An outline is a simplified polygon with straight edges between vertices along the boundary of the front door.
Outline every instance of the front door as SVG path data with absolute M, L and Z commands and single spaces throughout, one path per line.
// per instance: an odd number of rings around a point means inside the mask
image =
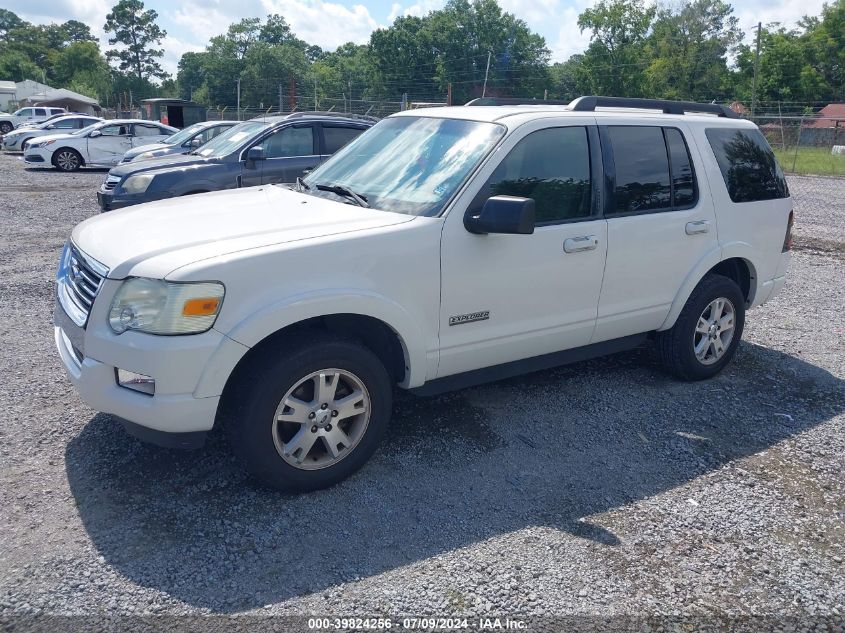
M 652 119 L 642 125 L 608 126 L 601 129 L 603 146 L 608 152 L 605 162 L 610 183 L 610 194 L 606 211 L 608 226 L 608 255 L 595 333 L 592 341 L 597 342 L 657 329 L 662 325 L 678 292 L 689 274 L 703 258 L 719 247 L 713 206 L 709 196 L 699 196 L 695 173 L 704 173 L 704 169 L 688 150 L 681 123 L 663 127 L 654 124 Z
M 123 156 L 132 146 L 130 124 L 124 124 L 106 125 L 100 129 L 101 135 L 88 138 L 88 162 L 97 165 L 115 165 L 119 163 Z
M 463 226 L 464 209 L 454 207 L 445 221 L 441 245 L 442 289 L 440 324 L 440 377 L 589 344 L 594 327 L 605 262 L 607 240 L 605 219 L 601 219 L 595 179 L 600 178 L 601 166 L 594 120 L 585 118 L 560 122 L 541 120 L 525 126 L 524 134 L 512 136 L 496 153 L 505 156 L 493 168 L 493 161 L 481 171 L 489 175 L 468 209 L 476 212 L 491 195 L 509 195 L 535 199 L 537 224 L 533 235 L 472 234 Z

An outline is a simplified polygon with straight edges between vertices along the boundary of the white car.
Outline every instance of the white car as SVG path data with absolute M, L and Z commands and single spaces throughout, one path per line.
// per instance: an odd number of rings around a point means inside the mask
M 28 143 L 24 152 L 24 162 L 30 166 L 53 166 L 62 171 L 75 171 L 84 166 L 95 167 L 111 167 L 119 163 L 126 151 L 132 148 L 161 141 L 179 130 L 154 121 L 127 119 L 104 121 L 88 127 L 76 134 L 49 135 Z
M 64 108 L 46 107 L 23 107 L 11 114 L 6 114 L 0 113 L 0 134 L 6 134 L 23 124 L 32 123 L 39 123 L 52 116 L 68 112 Z
M 281 489 L 311 490 L 336 483 L 359 468 L 374 452 L 389 423 L 395 386 L 427 395 L 652 343 L 668 372 L 686 381 L 712 378 L 729 363 L 741 340 L 747 310 L 765 303 L 784 286 L 790 258 L 793 205 L 781 169 L 758 127 L 720 105 L 582 96 L 567 107 L 541 104 L 407 110 L 379 122 L 294 185 L 269 185 L 163 200 L 89 219 L 75 227 L 60 259 L 54 339 L 70 380 L 90 407 L 123 418 L 126 430 L 152 442 L 193 447 L 220 421 L 239 460 L 261 481 Z
M 2 137 L 2 148 L 6 151 L 24 151 L 26 143 L 35 138 L 63 133 L 75 133 L 82 129 L 103 121 L 102 118 L 79 114 L 69 114 L 53 118 L 32 126 L 22 126 Z

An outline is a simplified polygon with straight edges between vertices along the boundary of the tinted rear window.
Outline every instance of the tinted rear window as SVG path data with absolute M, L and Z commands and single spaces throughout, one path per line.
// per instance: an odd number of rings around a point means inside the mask
M 333 154 L 342 147 L 362 133 L 364 130 L 356 128 L 344 127 L 334 127 L 323 125 L 323 130 L 325 146 L 325 154 Z
M 760 131 L 755 129 L 710 128 L 706 130 L 706 135 L 713 150 L 732 202 L 739 203 L 784 198 L 789 196 L 786 181 L 771 149 Z
M 661 127 L 636 127 L 614 126 L 607 129 L 612 146 L 616 171 L 615 204 L 614 213 L 633 213 L 671 208 L 671 184 L 668 158 Z

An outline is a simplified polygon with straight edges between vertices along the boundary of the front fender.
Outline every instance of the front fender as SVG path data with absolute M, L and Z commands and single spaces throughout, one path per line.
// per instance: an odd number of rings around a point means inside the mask
M 266 338 L 284 328 L 312 318 L 337 314 L 354 314 L 378 319 L 393 330 L 397 334 L 404 353 L 406 369 L 405 377 L 400 386 L 408 388 L 422 385 L 426 379 L 427 367 L 426 362 L 425 338 L 418 322 L 400 305 L 388 298 L 378 294 L 364 291 L 334 290 L 329 289 L 300 294 L 270 305 L 258 312 L 248 315 L 224 335 L 249 348 L 253 347 Z

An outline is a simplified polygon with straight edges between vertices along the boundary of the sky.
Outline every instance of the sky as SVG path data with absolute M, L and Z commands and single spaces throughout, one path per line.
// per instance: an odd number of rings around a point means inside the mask
M 184 52 L 202 50 L 210 37 L 225 32 L 229 24 L 246 17 L 263 17 L 275 13 L 283 15 L 298 37 L 331 51 L 344 42 L 366 43 L 372 30 L 388 26 L 400 15 L 423 15 L 444 5 L 444 0 L 367 0 L 363 2 L 351 0 L 145 0 L 145 6 L 159 13 L 158 23 L 168 33 L 163 45 L 165 52 L 163 64 L 166 71 L 175 74 L 178 61 Z M 589 43 L 589 33 L 581 33 L 577 25 L 577 16 L 594 0 L 499 0 L 501 7 L 527 22 L 530 28 L 545 37 L 554 61 L 564 61 L 572 54 L 583 51 Z M 42 24 L 76 19 L 89 25 L 105 46 L 107 42 L 102 27 L 114 0 L 4 0 L 5 7 L 30 22 Z M 758 22 L 778 22 L 791 27 L 805 14 L 819 15 L 824 0 L 737 0 L 731 4 L 747 38 L 753 37 L 751 29 Z

